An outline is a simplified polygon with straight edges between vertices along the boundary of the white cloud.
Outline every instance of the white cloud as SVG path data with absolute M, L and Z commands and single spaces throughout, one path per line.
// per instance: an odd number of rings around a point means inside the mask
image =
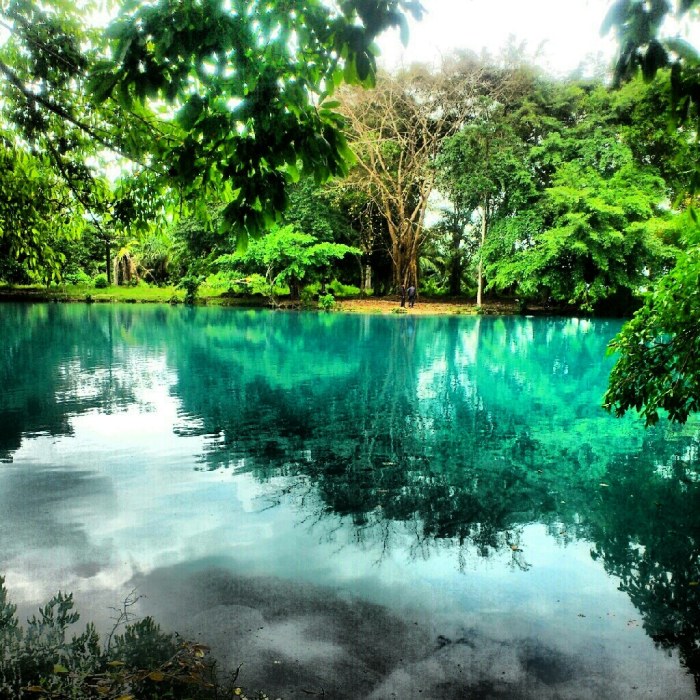
M 423 62 L 438 63 L 441 57 L 457 49 L 471 50 L 480 53 L 483 49 L 497 55 L 513 36 L 517 43 L 526 42 L 527 54 L 539 53 L 537 63 L 553 73 L 562 74 L 572 71 L 590 56 L 600 55 L 607 63 L 614 55 L 616 46 L 612 36 L 601 37 L 600 30 L 610 0 L 422 0 L 427 13 L 420 22 L 410 22 L 411 33 L 408 47 L 402 46 L 397 32 L 388 33 L 378 41 L 382 52 L 380 63 L 391 70 L 402 63 Z

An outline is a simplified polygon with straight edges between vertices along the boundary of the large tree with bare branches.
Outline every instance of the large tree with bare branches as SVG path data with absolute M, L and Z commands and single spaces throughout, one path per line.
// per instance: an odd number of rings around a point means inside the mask
M 340 92 L 341 110 L 347 122 L 348 139 L 356 158 L 355 166 L 342 186 L 362 191 L 373 208 L 380 211 L 386 223 L 388 250 L 393 266 L 393 281 L 396 286 L 414 284 L 418 282 L 418 260 L 428 232 L 424 224 L 429 198 L 435 187 L 435 163 L 443 143 L 480 114 L 484 95 L 496 100 L 504 93 L 512 94 L 514 85 L 523 85 L 522 77 L 513 69 L 496 68 L 469 55 L 460 55 L 449 60 L 436 72 L 420 65 L 393 75 L 381 75 L 374 91 L 364 91 L 348 88 Z

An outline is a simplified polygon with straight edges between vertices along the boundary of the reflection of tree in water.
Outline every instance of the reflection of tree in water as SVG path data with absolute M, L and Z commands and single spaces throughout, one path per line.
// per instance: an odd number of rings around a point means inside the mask
M 178 433 L 207 436 L 206 468 L 226 467 L 250 472 L 263 481 L 287 474 L 282 489 L 294 484 L 304 518 L 352 520 L 357 537 L 389 549 L 394 531 L 412 532 L 415 556 L 428 556 L 432 547 L 457 546 L 459 556 L 470 550 L 481 556 L 511 551 L 516 566 L 527 567 L 519 538 L 524 524 L 540 522 L 560 541 L 583 537 L 595 543 L 594 552 L 641 612 L 646 630 L 661 646 L 677 647 L 686 666 L 700 679 L 700 461 L 692 430 L 660 425 L 645 433 L 633 420 L 612 420 L 598 409 L 609 366 L 600 361 L 615 324 L 558 319 L 383 318 L 206 309 L 4 305 L 0 317 L 4 353 L 0 357 L 0 457 L 11 454 L 27 433 L 69 434 L 70 417 L 89 410 L 117 411 L 136 401 L 138 385 L 150 376 L 139 366 L 150 357 L 165 358 L 178 375 L 174 390 L 182 408 Z
M 250 372 L 257 359 L 238 346 L 234 371 L 226 359 L 205 352 L 199 360 L 207 362 L 206 400 L 181 371 L 179 392 L 188 413 L 201 418 L 201 431 L 212 435 L 206 460 L 210 468 L 226 465 L 254 473 L 261 481 L 285 474 L 297 482 L 300 506 L 307 519 L 341 518 L 353 521 L 358 537 L 389 549 L 397 524 L 413 532 L 416 556 L 428 556 L 431 548 L 451 542 L 462 557 L 466 547 L 481 556 L 511 550 L 515 565 L 526 568 L 526 552 L 521 552 L 519 533 L 526 523 L 541 522 L 561 542 L 581 537 L 596 542 L 594 551 L 641 612 L 647 632 L 660 644 L 679 648 L 685 664 L 698 676 L 700 672 L 700 565 L 698 561 L 700 522 L 693 430 L 661 425 L 645 433 L 638 424 L 611 419 L 597 409 L 608 368 L 601 360 L 608 335 L 599 328 L 578 329 L 567 320 L 407 319 L 340 319 L 328 335 L 305 329 L 325 351 L 327 361 L 341 371 L 309 382 L 266 381 L 259 371 Z M 277 367 L 276 353 L 296 354 L 290 344 L 267 343 L 265 362 Z M 216 420 L 200 407 L 216 405 Z M 224 396 L 215 377 L 223 377 Z
M 106 413 L 134 402 L 134 386 L 125 368 L 123 338 L 130 324 L 130 314 L 120 315 L 118 311 L 107 308 L 98 309 L 54 304 L 3 304 L 0 313 L 0 335 L 3 347 L 0 363 L 0 459 L 7 459 L 20 447 L 23 436 L 36 434 L 71 435 L 70 416 L 96 409 Z
M 602 489 L 592 517 L 593 557 L 602 561 L 607 571 L 620 578 L 620 590 L 626 592 L 643 617 L 644 628 L 655 642 L 665 648 L 678 648 L 682 662 L 695 677 L 696 690 L 700 690 L 700 443 L 690 438 L 670 444 L 661 436 L 651 439 L 640 453 L 621 458 L 611 463 L 605 482 L 608 486 Z
M 599 445 L 596 440 L 615 423 L 596 410 L 607 367 L 601 364 L 607 335 L 577 329 L 571 320 L 503 319 L 326 317 L 257 315 L 240 318 L 227 336 L 222 330 L 215 344 L 202 339 L 182 344 L 178 388 L 186 418 L 197 417 L 197 432 L 210 436 L 205 460 L 209 467 L 232 466 L 266 480 L 281 474 L 295 476 L 304 489 L 312 485 L 313 497 L 305 489 L 305 509 L 315 500 L 317 512 L 349 517 L 365 537 L 386 537 L 385 522 L 410 522 L 419 541 L 453 539 L 461 545 L 471 542 L 482 556 L 495 549 L 518 550 L 517 531 L 523 524 L 536 521 L 548 523 L 553 534 L 566 539 L 585 527 L 578 515 L 586 510 L 585 491 L 602 472 L 615 440 Z M 580 421 L 587 421 L 587 431 L 571 429 Z M 535 417 L 532 404 L 547 404 Z M 319 318 L 329 325 L 318 327 Z

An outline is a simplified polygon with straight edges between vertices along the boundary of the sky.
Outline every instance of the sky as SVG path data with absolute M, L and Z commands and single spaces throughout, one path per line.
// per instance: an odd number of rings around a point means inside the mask
M 441 55 L 446 55 L 456 49 L 468 49 L 480 54 L 483 47 L 495 55 L 506 45 L 511 34 L 519 43 L 525 40 L 527 54 L 539 53 L 536 63 L 554 75 L 564 75 L 575 69 L 590 55 L 600 55 L 606 64 L 613 58 L 616 46 L 613 36 L 601 37 L 600 29 L 611 0 L 421 0 L 427 13 L 420 22 L 410 22 L 411 32 L 408 47 L 404 49 L 396 32 L 388 33 L 378 42 L 382 51 L 380 62 L 384 68 L 391 70 L 417 61 L 439 65 Z

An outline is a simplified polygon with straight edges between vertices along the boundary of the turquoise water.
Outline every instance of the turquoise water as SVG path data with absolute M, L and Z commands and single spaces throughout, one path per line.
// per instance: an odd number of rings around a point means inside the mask
M 74 591 L 83 611 L 108 625 L 109 609 L 133 589 L 144 595 L 137 608 L 179 631 L 206 639 L 226 665 L 245 664 L 242 682 L 287 697 L 322 688 L 331 698 L 590 697 L 693 697 L 700 672 L 700 528 L 697 421 L 681 428 L 663 424 L 646 432 L 636 418 L 613 419 L 599 407 L 611 361 L 604 349 L 621 325 L 618 321 L 511 317 L 394 317 L 143 306 L 22 305 L 0 305 L 0 567 L 14 600 L 27 611 L 59 589 Z

